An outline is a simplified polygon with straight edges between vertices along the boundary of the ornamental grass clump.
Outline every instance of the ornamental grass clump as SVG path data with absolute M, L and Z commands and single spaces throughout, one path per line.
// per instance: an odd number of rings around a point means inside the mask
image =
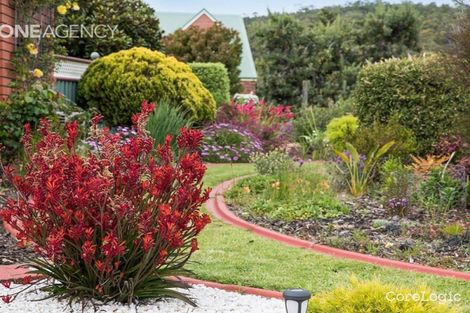
M 170 135 L 164 143 L 154 148 L 154 142 L 145 130 L 146 120 L 153 110 L 155 105 L 143 103 L 141 113 L 134 115 L 133 122 L 136 135 L 123 142 L 118 135 L 97 127 L 100 117 L 92 119 L 91 138 L 99 143 L 99 148 L 84 155 L 77 154 L 75 147 L 78 132 L 76 123 L 67 124 L 65 137 L 51 130 L 47 121 L 43 120 L 38 128 L 41 138 L 37 143 L 31 144 L 31 128 L 27 127 L 23 142 L 28 159 L 23 170 L 24 174 L 20 175 L 11 167 L 4 168 L 5 175 L 18 191 L 18 199 L 8 199 L 0 216 L 19 232 L 18 237 L 20 245 L 32 246 L 39 256 L 31 261 L 32 273 L 45 277 L 45 285 L 42 289 L 53 296 L 68 297 L 72 300 L 95 299 L 105 302 L 114 301 L 127 303 L 148 298 L 174 297 L 192 303 L 190 299 L 172 288 L 185 286 L 168 278 L 185 273 L 183 267 L 198 247 L 197 236 L 210 221 L 209 216 L 200 212 L 198 207 L 208 199 L 209 190 L 203 188 L 202 180 L 206 169 L 197 151 L 202 140 L 202 134 L 198 131 L 182 128 L 177 140 L 177 152 L 172 152 Z

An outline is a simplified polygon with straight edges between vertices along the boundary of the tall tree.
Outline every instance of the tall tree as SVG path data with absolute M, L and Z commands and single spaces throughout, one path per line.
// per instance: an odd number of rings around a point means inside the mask
M 375 11 L 367 15 L 362 26 L 361 37 L 359 43 L 361 46 L 363 58 L 372 61 L 376 61 L 394 56 L 398 57 L 413 52 L 419 51 L 419 21 L 415 10 L 409 5 L 405 4 L 397 6 L 378 4 Z
M 212 27 L 205 29 L 197 27 L 191 27 L 185 30 L 179 30 L 163 39 L 164 50 L 167 54 L 172 55 L 181 61 L 186 62 L 219 62 L 225 65 L 228 71 L 231 85 L 231 92 L 232 94 L 240 91 L 240 73 L 239 66 L 241 62 L 243 46 L 238 32 L 233 29 L 225 27 L 220 23 L 215 23 Z
M 160 48 L 160 43 L 162 35 L 155 12 L 147 3 L 142 0 L 89 0 L 83 6 L 80 11 L 74 14 L 67 14 L 59 18 L 58 22 L 67 25 L 82 25 L 86 27 L 87 31 L 82 32 L 81 36 L 65 36 L 61 43 L 67 51 L 68 55 L 79 57 L 89 57 L 91 53 L 95 51 L 103 55 L 138 46 L 145 47 L 155 50 Z M 97 25 L 102 25 L 107 27 L 101 27 L 96 28 Z M 92 27 L 94 27 L 94 32 L 91 32 Z
M 325 9 L 316 12 L 314 18 L 305 23 L 305 17 L 301 19 L 289 14 L 269 14 L 266 20 L 260 20 L 250 23 L 248 28 L 252 30 L 251 38 L 259 76 L 258 93 L 266 99 L 299 104 L 303 80 L 311 80 L 310 102 L 321 105 L 327 105 L 343 97 L 347 97 L 355 83 L 361 65 L 368 61 L 376 61 L 394 56 L 399 57 L 419 50 L 418 20 L 413 10 L 406 5 L 400 6 L 383 5 L 368 13 L 366 20 L 345 18 L 335 10 Z
M 460 6 L 461 10 L 461 15 L 457 21 L 450 35 L 451 40 L 450 53 L 454 60 L 455 69 L 460 73 L 463 80 L 470 88 L 470 1 L 460 0 L 455 2 Z
M 307 77 L 311 67 L 309 63 L 309 55 L 313 48 L 308 39 L 305 28 L 293 17 L 283 14 L 270 14 L 268 23 L 256 33 L 258 44 L 258 52 L 261 56 L 257 60 L 257 66 L 259 77 L 257 89 L 267 100 L 272 100 L 289 104 L 293 104 L 298 103 L 301 93 L 302 81 Z

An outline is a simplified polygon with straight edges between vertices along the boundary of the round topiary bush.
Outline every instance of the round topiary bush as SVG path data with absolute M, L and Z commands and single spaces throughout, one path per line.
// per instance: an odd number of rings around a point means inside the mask
M 189 63 L 190 66 L 193 72 L 201 81 L 206 88 L 210 91 L 218 105 L 223 104 L 229 103 L 230 99 L 230 84 L 229 75 L 227 70 L 224 64 L 220 63 Z
M 462 87 L 448 68 L 444 59 L 439 55 L 434 54 L 398 59 L 392 59 L 365 66 L 360 73 L 354 95 L 355 100 L 358 106 L 358 116 L 363 123 L 370 124 L 377 122 L 387 122 L 392 116 L 397 115 L 400 124 L 412 130 L 416 137 L 419 152 L 428 152 L 435 141 L 443 134 L 451 132 L 459 116 L 464 111 L 470 100 L 469 92 Z
M 161 53 L 144 48 L 133 48 L 129 50 L 124 50 L 98 59 L 91 63 L 81 80 L 78 89 L 79 105 L 86 107 L 95 107 L 101 112 L 108 123 L 112 125 L 129 124 L 133 114 L 138 112 L 143 101 L 158 102 L 163 100 L 179 105 L 192 116 L 195 121 L 214 120 L 216 109 L 215 100 L 211 94 L 202 84 L 187 64 L 178 61 L 172 57 L 168 57 Z

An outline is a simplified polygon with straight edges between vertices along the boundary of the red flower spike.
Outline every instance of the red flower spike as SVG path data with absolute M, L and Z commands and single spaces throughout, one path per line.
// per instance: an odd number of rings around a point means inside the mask
M 23 277 L 22 282 L 22 284 L 27 285 L 27 284 L 31 284 L 33 280 L 33 277 L 28 275 L 28 276 Z
M 146 234 L 142 239 L 142 244 L 143 250 L 144 252 L 148 252 L 154 246 L 155 242 L 152 235 L 150 234 Z
M 54 132 L 46 121 L 42 121 L 40 127 L 41 138 L 31 148 L 21 176 L 11 167 L 5 167 L 5 176 L 21 195 L 18 199 L 8 199 L 0 212 L 1 218 L 19 231 L 18 238 L 20 244 L 31 246 L 40 256 L 48 259 L 57 270 L 73 271 L 85 277 L 96 275 L 93 279 L 111 280 L 111 286 L 124 290 L 123 282 L 129 275 L 129 261 L 134 265 L 142 265 L 150 259 L 155 261 L 156 267 L 143 266 L 146 275 L 158 275 L 162 266 L 172 267 L 174 260 L 184 259 L 198 248 L 194 237 L 210 222 L 209 216 L 200 213 L 199 208 L 208 197 L 209 190 L 202 187 L 202 181 L 206 168 L 196 152 L 201 141 L 200 132 L 183 128 L 178 139 L 177 159 L 173 155 L 171 135 L 167 137 L 164 144 L 154 150 L 154 142 L 145 132 L 145 123 L 154 108 L 153 104 L 143 103 L 141 113 L 134 118 L 136 134 L 123 143 L 120 137 L 97 127 L 101 117 L 93 117 L 90 137 L 99 144 L 100 150 L 78 155 L 72 150 L 78 135 L 77 125 L 73 123 L 66 126 L 67 136 Z M 96 291 L 91 291 L 89 296 L 109 291 L 98 287 Z M 31 131 L 27 129 L 23 143 L 27 145 Z M 32 277 L 27 277 L 22 282 L 28 284 L 32 282 Z M 85 270 L 91 266 L 97 269 L 91 273 Z
M 75 143 L 77 137 L 79 133 L 78 130 L 78 121 L 74 121 L 74 122 L 65 124 L 65 128 L 67 133 L 67 146 L 69 150 L 71 150 Z
M 12 301 L 12 297 L 8 295 L 6 296 L 2 296 L 1 298 L 3 302 L 7 304 L 11 302 Z
M 201 145 L 203 137 L 203 135 L 201 131 L 185 128 L 180 129 L 180 134 L 177 139 L 177 143 L 179 148 L 182 149 L 187 149 L 190 151 L 194 151 Z
M 11 285 L 11 281 L 7 280 L 8 281 L 2 281 L 1 284 L 5 287 L 9 289 Z

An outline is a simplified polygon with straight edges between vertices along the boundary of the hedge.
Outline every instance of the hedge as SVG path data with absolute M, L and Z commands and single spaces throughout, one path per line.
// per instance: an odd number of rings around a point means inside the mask
M 218 105 L 227 104 L 230 100 L 230 82 L 227 69 L 222 63 L 190 63 L 193 73 L 200 79 L 203 84 L 213 95 L 215 100 Z
M 359 74 L 358 82 L 354 92 L 354 97 L 358 107 L 358 116 L 363 124 L 372 124 L 376 122 L 386 122 L 393 116 L 397 114 L 400 124 L 412 130 L 416 137 L 419 152 L 428 153 L 432 145 L 441 135 L 451 132 L 456 121 L 468 105 L 470 100 L 469 93 L 459 83 L 449 70 L 445 60 L 442 56 L 435 54 L 427 55 L 397 59 L 395 58 L 373 64 L 366 65 Z
M 108 123 L 112 125 L 129 124 L 133 114 L 139 112 L 142 100 L 153 102 L 165 101 L 180 106 L 191 115 L 194 120 L 200 122 L 215 119 L 216 105 L 213 97 L 200 81 L 187 64 L 178 61 L 173 57 L 167 57 L 162 53 L 150 50 L 146 48 L 139 47 L 121 51 L 98 59 L 89 65 L 78 86 L 78 104 L 85 107 L 95 107 L 101 112 Z

